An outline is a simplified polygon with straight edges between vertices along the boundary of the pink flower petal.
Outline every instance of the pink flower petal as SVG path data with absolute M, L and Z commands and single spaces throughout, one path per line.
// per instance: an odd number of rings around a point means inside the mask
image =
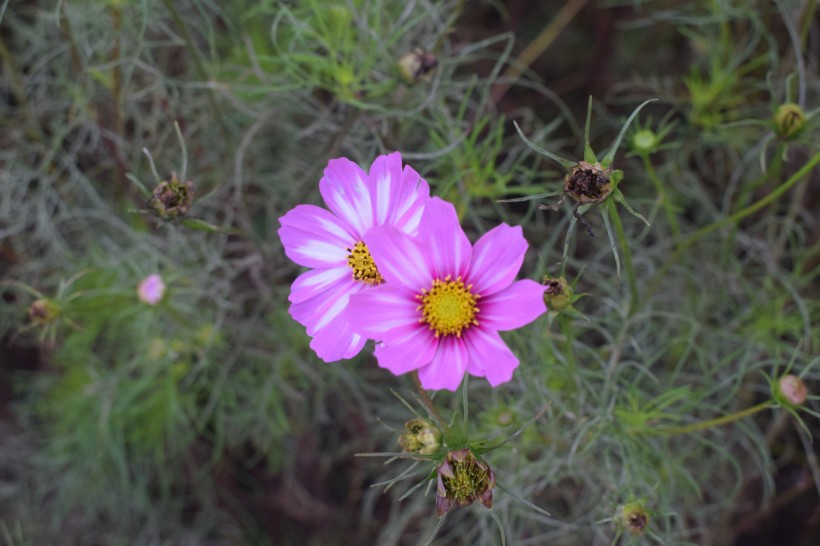
M 468 282 L 473 284 L 473 291 L 485 297 L 507 287 L 513 282 L 523 262 L 524 256 L 528 245 L 522 234 L 521 226 L 512 227 L 505 224 L 501 224 L 479 238 L 473 249 L 472 260 L 467 278 Z
M 397 153 L 379 156 L 372 164 L 369 175 L 369 187 L 374 225 L 379 225 L 391 222 L 398 206 L 397 200 L 404 188 L 401 175 L 402 169 L 401 155 Z
M 411 292 L 388 285 L 383 285 L 364 290 L 352 296 L 346 314 L 353 330 L 366 336 L 379 340 L 391 339 L 402 336 L 409 329 L 416 329 L 419 325 L 421 314 L 417 309 L 418 303 Z
M 352 331 L 344 316 L 337 316 L 324 327 L 314 332 L 310 346 L 323 361 L 330 362 L 351 358 L 360 352 L 366 342 L 366 338 Z
M 462 336 L 470 356 L 468 371 L 471 375 L 486 377 L 491 386 L 495 387 L 502 383 L 509 381 L 512 377 L 514 370 L 518 367 L 519 361 L 496 331 L 484 331 L 480 328 L 472 328 Z
M 518 328 L 533 321 L 546 311 L 546 306 L 543 299 L 544 286 L 531 280 L 520 280 L 513 283 L 506 289 L 479 300 L 478 304 L 479 310 L 477 317 L 480 328 L 487 330 L 498 330 L 505 331 Z
M 162 299 L 164 295 L 166 287 L 160 275 L 158 274 L 151 274 L 140 282 L 137 289 L 138 297 L 141 301 L 150 305 L 157 305 Z
M 278 232 L 287 256 L 297 264 L 307 267 L 325 268 L 346 264 L 348 253 L 347 249 L 359 239 L 341 222 L 327 210 L 311 205 L 299 205 L 279 219 L 281 226 Z
M 374 225 L 371 205 L 370 192 L 368 188 L 368 175 L 354 163 L 345 158 L 330 160 L 320 181 L 320 192 L 329 209 L 338 217 L 347 223 L 355 234 L 359 236 Z
M 365 234 L 364 240 L 380 273 L 389 284 L 405 288 L 415 293 L 419 293 L 422 288 L 430 288 L 433 276 L 427 257 L 420 247 L 418 241 L 390 226 L 385 225 L 373 228 Z
M 395 197 L 396 206 L 391 224 L 403 232 L 413 235 L 417 233 L 425 206 L 429 201 L 429 185 L 425 180 L 421 179 L 419 174 L 409 166 L 405 166 L 402 172 L 401 194 Z
M 444 389 L 454 391 L 458 388 L 466 371 L 469 359 L 469 354 L 467 348 L 462 339 L 454 336 L 445 336 L 439 338 L 438 348 L 430 364 L 419 369 L 419 378 L 422 385 L 425 389 L 432 390 Z
M 363 285 L 349 279 L 339 279 L 326 290 L 315 297 L 310 299 L 292 303 L 289 309 L 291 316 L 298 322 L 307 328 L 307 333 L 312 336 L 319 330 L 326 327 L 344 312 L 349 303 L 350 295 L 361 290 Z
M 315 269 L 301 274 L 292 284 L 289 299 L 292 303 L 300 303 L 320 295 L 329 290 L 336 291 L 350 289 L 352 277 L 351 269 L 346 266 L 327 269 Z
M 403 336 L 395 338 L 388 342 L 383 342 L 377 345 L 375 353 L 379 366 L 389 370 L 396 375 L 400 375 L 429 364 L 435 355 L 438 344 L 438 340 L 426 326 L 417 324 L 414 328 L 407 328 Z
M 452 204 L 435 197 L 427 202 L 419 230 L 419 235 L 429 256 L 429 261 L 433 267 L 435 278 L 444 279 L 449 275 L 454 279 L 460 276 L 466 276 L 471 258 L 472 249 L 469 241 L 461 228 L 455 208 Z

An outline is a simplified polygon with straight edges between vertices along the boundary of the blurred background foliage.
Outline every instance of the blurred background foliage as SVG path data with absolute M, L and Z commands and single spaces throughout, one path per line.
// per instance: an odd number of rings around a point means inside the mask
M 353 361 L 326 365 L 311 353 L 304 330 L 287 315 L 287 293 L 299 269 L 286 259 L 276 235 L 279 217 L 299 202 L 319 203 L 318 181 L 328 159 L 345 155 L 366 167 L 380 153 L 396 150 L 430 182 L 433 193 L 454 201 L 473 240 L 501 221 L 523 225 L 530 247 L 522 276 L 565 275 L 576 295 L 572 308 L 505 336 L 523 362 L 512 381 L 496 389 L 472 380 L 468 389 L 470 437 L 488 438 L 546 412 L 509 443 L 485 456 L 499 483 L 494 507 L 510 544 L 816 545 L 820 539 L 817 399 L 792 407 L 775 404 L 772 386 L 785 373 L 796 374 L 816 393 L 820 371 L 820 215 L 818 121 L 820 28 L 816 0 L 588 1 L 283 0 L 214 2 L 206 0 L 3 1 L 0 25 L 0 538 L 7 544 L 353 544 L 410 545 L 426 543 L 436 525 L 434 491 L 424 487 L 399 500 L 423 476 L 389 487 L 369 487 L 398 477 L 408 464 L 354 456 L 358 453 L 393 452 L 403 423 L 414 416 L 395 394 L 420 411 L 409 381 L 378 369 L 367 350 Z M 539 209 L 559 199 L 564 171 L 526 146 L 511 124 L 514 119 L 531 142 L 576 161 L 583 157 L 583 125 L 588 97 L 593 96 L 592 148 L 604 154 L 633 108 L 651 98 L 614 158 L 625 197 L 651 224 L 614 212 L 617 246 L 626 267 L 618 278 L 605 216 L 588 212 L 589 229 L 566 234 L 574 215 L 567 201 L 555 211 Z M 482 506 L 453 510 L 438 532 L 434 544 L 501 544 L 499 528 Z M 151 195 L 175 174 L 192 183 L 193 199 L 180 217 L 163 220 L 151 214 Z M 168 293 L 156 307 L 137 300 L 136 285 L 152 272 L 162 274 Z M 646 508 L 650 525 L 635 533 L 620 518 L 634 502 Z M 462 393 L 435 396 L 447 416 L 462 413 Z

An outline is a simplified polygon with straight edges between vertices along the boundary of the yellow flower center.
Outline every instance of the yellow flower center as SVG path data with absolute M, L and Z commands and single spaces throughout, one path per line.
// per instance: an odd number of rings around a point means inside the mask
M 352 249 L 348 248 L 349 255 L 347 259 L 347 264 L 352 270 L 354 279 L 370 285 L 378 285 L 384 282 L 367 247 L 364 242 L 360 241 L 354 245 Z
M 421 302 L 417 309 L 422 311 L 422 317 L 420 321 L 428 324 L 430 329 L 434 331 L 436 337 L 453 334 L 460 337 L 463 330 L 479 324 L 476 318 L 479 309 L 476 305 L 480 295 L 476 295 L 471 292 L 472 285 L 465 285 L 460 276 L 454 281 L 449 275 L 443 280 L 435 279 L 430 290 L 422 289 L 422 293 L 416 296 Z

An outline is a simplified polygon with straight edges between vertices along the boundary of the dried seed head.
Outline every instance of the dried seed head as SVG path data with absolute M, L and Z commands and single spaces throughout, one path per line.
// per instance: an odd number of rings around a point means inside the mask
M 441 447 L 441 431 L 431 422 L 425 419 L 418 418 L 405 422 L 404 431 L 400 436 L 398 440 L 399 444 L 405 452 L 423 455 L 430 455 L 438 452 Z
M 176 173 L 172 173 L 171 181 L 162 181 L 153 191 L 152 198 L 148 201 L 147 206 L 148 210 L 156 216 L 163 220 L 172 220 L 184 218 L 192 204 L 194 195 L 192 181 L 184 182 L 180 181 Z
M 774 117 L 775 129 L 778 136 L 785 140 L 791 140 L 797 137 L 805 127 L 806 121 L 806 116 L 804 111 L 799 105 L 792 103 L 787 103 L 780 105 Z
M 616 520 L 618 524 L 634 535 L 642 535 L 644 532 L 649 522 L 649 514 L 640 502 L 630 502 L 620 507 L 618 511 L 618 515 Z
M 463 448 L 448 453 L 444 461 L 437 469 L 437 485 L 436 504 L 437 514 L 440 518 L 456 505 L 464 506 L 479 500 L 486 508 L 492 508 L 495 480 L 493 472 L 486 463 L 476 458 L 468 448 Z
M 581 160 L 566 177 L 564 187 L 564 193 L 569 195 L 581 204 L 594 203 L 599 203 L 603 201 L 609 196 L 613 189 L 610 177 L 611 167 L 605 169 L 599 162 L 592 164 Z
M 398 62 L 398 68 L 404 80 L 409 84 L 413 84 L 419 81 L 426 81 L 430 80 L 438 63 L 437 57 L 418 48 L 402 56 Z
M 573 293 L 572 288 L 569 286 L 564 277 L 557 277 L 545 276 L 542 283 L 546 287 L 544 293 L 544 299 L 549 311 L 558 312 L 565 310 L 571 305 Z
M 782 404 L 793 407 L 801 405 L 806 401 L 807 395 L 807 389 L 805 383 L 801 378 L 791 374 L 789 374 L 780 378 L 777 385 L 775 396 Z

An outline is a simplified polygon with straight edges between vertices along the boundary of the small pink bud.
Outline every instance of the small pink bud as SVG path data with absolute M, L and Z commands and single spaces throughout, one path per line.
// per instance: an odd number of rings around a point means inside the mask
M 152 305 L 157 305 L 162 299 L 164 295 L 166 287 L 160 275 L 158 274 L 151 274 L 142 281 L 140 283 L 137 290 L 139 299 L 145 303 Z
M 805 384 L 802 379 L 794 375 L 789 374 L 784 376 L 780 379 L 778 384 L 781 396 L 788 403 L 795 406 L 802 405 L 805 401 L 807 397 L 807 390 Z

